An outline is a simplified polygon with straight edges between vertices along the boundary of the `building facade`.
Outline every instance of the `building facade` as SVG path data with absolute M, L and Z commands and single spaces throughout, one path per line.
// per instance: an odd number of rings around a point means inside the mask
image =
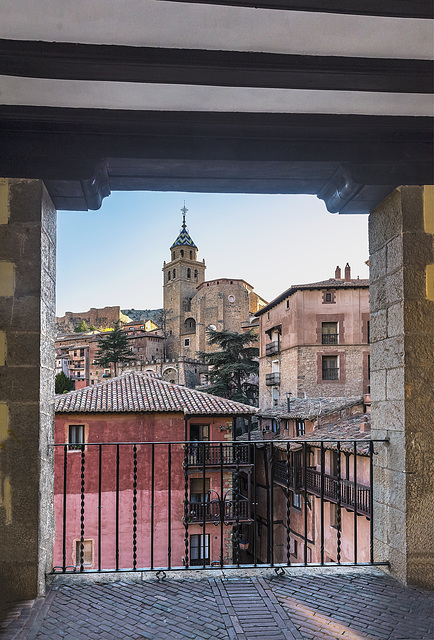
M 287 394 L 294 397 L 360 396 L 369 392 L 370 361 L 369 336 L 369 280 L 352 279 L 350 267 L 347 263 L 342 279 L 340 267 L 336 269 L 335 277 L 324 281 L 310 284 L 294 285 L 256 313 L 260 320 L 260 374 L 259 405 L 262 409 L 277 407 L 286 401 Z
M 233 473 L 241 464 L 249 476 L 252 469 L 246 456 L 237 457 L 232 440 L 233 418 L 250 415 L 256 410 L 251 407 L 172 384 L 144 374 L 129 373 L 93 386 L 56 397 L 54 502 L 56 521 L 56 540 L 54 548 L 54 564 L 56 568 L 109 569 L 191 566 L 223 562 L 231 565 L 233 551 L 232 534 L 235 518 Z M 250 522 L 250 502 L 240 496 L 236 513 L 239 523 Z

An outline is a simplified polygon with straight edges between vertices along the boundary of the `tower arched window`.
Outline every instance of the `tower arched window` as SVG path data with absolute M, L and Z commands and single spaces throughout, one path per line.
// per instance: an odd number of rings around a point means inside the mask
M 167 279 L 169 282 L 171 278 L 171 274 L 170 269 L 167 274 Z
M 176 269 L 173 269 L 173 279 L 177 278 L 176 277 Z
M 191 277 L 191 269 L 189 268 L 187 268 L 187 278 L 190 279 Z
M 180 251 L 180 256 L 183 257 L 184 257 L 184 251 L 182 248 Z
M 198 278 L 198 270 L 195 270 L 194 273 L 194 279 L 197 280 Z
M 190 258 L 192 261 L 193 257 L 193 251 L 190 251 Z
M 187 318 L 185 321 L 184 326 L 186 331 L 189 332 L 194 332 L 196 329 L 196 323 L 194 318 Z

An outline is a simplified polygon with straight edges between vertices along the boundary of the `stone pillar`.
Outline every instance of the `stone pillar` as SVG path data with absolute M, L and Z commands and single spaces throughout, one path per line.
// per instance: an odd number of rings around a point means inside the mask
M 45 591 L 45 573 L 51 570 L 54 535 L 53 486 L 54 468 L 53 464 L 54 392 L 55 256 L 56 230 L 56 211 L 42 182 L 34 180 L 0 179 L 0 548 L 0 614 L 14 602 L 34 598 Z
M 371 213 L 369 228 L 370 254 L 371 356 L 371 374 L 373 438 L 390 438 L 389 445 L 377 445 L 378 454 L 374 462 L 374 528 L 375 560 L 389 560 L 392 574 L 404 582 L 426 588 L 433 588 L 433 568 L 434 428 L 434 369 L 433 365 L 434 329 L 434 187 L 404 186 L 396 190 Z

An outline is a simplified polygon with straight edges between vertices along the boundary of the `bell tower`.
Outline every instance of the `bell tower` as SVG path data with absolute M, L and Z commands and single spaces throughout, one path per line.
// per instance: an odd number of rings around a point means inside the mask
M 205 267 L 205 261 L 197 261 L 198 249 L 190 236 L 186 223 L 186 214 L 188 210 L 184 205 L 181 210 L 182 216 L 182 225 L 178 236 L 170 248 L 171 256 L 170 262 L 163 262 L 163 305 L 165 316 L 167 343 L 167 358 L 176 358 L 181 356 L 196 357 L 196 319 L 191 312 L 191 300 L 196 294 L 197 286 L 204 282 Z

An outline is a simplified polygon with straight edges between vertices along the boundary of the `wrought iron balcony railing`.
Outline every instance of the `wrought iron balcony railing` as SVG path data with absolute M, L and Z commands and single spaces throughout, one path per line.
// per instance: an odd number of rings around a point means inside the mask
M 208 502 L 190 502 L 188 506 L 188 517 L 190 521 L 199 523 L 206 522 L 210 522 L 216 524 L 222 523 L 226 524 L 234 523 L 238 520 L 240 522 L 251 522 L 250 511 L 250 504 L 248 500 L 241 495 L 238 500 L 212 500 Z
M 280 352 L 280 341 L 273 341 L 267 344 L 266 345 L 266 355 L 269 356 L 277 354 L 281 353 Z
M 354 510 L 356 504 L 357 513 L 370 517 L 370 488 L 364 485 L 359 484 L 355 487 L 354 482 L 323 473 L 324 482 L 323 495 L 325 500 L 336 503 L 340 501 L 341 506 L 347 509 Z M 303 468 L 289 468 L 289 482 L 287 482 L 288 475 L 286 462 L 275 462 L 273 477 L 274 482 L 284 487 L 288 487 L 292 490 L 301 491 L 304 489 L 303 473 Z M 306 469 L 306 488 L 309 493 L 321 498 L 321 473 L 322 472 L 310 467 Z M 294 475 L 297 480 L 294 485 Z
M 372 490 L 374 445 L 379 441 L 368 442 L 369 477 L 370 487 L 358 481 L 357 454 L 351 463 L 354 482 L 341 478 L 339 464 L 336 477 L 324 473 L 324 451 L 322 443 L 320 470 L 306 466 L 311 443 L 297 441 L 304 464 L 294 471 L 290 441 L 251 442 L 120 442 L 75 444 L 73 450 L 68 442 L 55 445 L 54 505 L 56 521 L 56 538 L 54 550 L 54 572 L 154 571 L 159 570 L 253 566 L 286 566 L 294 563 L 311 564 L 325 564 L 327 557 L 335 556 L 337 564 L 373 564 L 373 505 Z M 324 517 L 326 502 L 336 504 L 336 526 L 332 533 Z M 301 516 L 293 517 L 292 490 L 301 495 Z M 319 508 L 307 509 L 309 494 L 319 496 Z M 299 543 L 299 556 L 294 562 L 292 541 L 295 534 Z M 191 501 L 194 482 L 194 493 L 208 496 L 208 500 Z M 274 492 L 275 482 L 291 490 L 286 492 Z M 354 518 L 344 514 L 344 510 L 353 510 Z M 366 463 L 362 478 L 366 478 Z
M 281 374 L 275 372 L 273 373 L 266 374 L 266 379 L 265 377 L 266 385 L 269 386 L 280 385 L 281 379 Z
M 194 442 L 186 445 L 187 460 L 189 467 L 202 467 L 205 463 L 205 466 L 219 466 L 221 463 L 224 467 L 250 464 L 248 448 L 244 445 L 233 443 L 225 443 L 213 444 L 205 442 Z

